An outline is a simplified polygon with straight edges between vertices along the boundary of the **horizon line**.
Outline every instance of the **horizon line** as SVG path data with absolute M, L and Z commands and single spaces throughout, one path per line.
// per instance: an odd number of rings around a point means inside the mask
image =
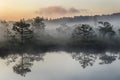
M 84 15 L 72 16 L 67 16 L 55 18 L 46 18 L 42 16 L 38 16 L 40 15 L 30 18 L 28 18 L 24 19 L 26 18 L 21 18 L 18 20 L 9 20 L 5 19 L 7 20 L 3 19 L 0 19 L 0 21 L 8 21 L 9 22 L 20 21 L 21 19 L 30 20 L 36 17 L 40 17 L 45 19 L 46 20 L 53 20 L 65 18 L 69 18 L 80 17 L 84 17 L 88 16 L 89 17 L 102 16 L 107 15 L 111 15 L 115 14 L 120 13 L 120 12 L 114 12 L 112 13 L 101 14 L 89 15 Z

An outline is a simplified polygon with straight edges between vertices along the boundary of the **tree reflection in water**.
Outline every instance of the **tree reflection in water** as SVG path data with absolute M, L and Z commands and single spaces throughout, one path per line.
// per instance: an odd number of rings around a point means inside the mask
M 118 51 L 114 50 L 110 51 L 105 50 L 101 50 L 97 51 L 92 49 L 91 51 L 91 49 L 89 50 L 86 49 L 82 50 L 74 50 L 69 49 L 63 50 L 62 51 L 64 51 L 67 53 L 65 54 L 71 55 L 74 60 L 79 62 L 81 66 L 81 67 L 85 69 L 88 66 L 93 66 L 96 61 L 97 60 L 101 61 L 99 63 L 99 65 L 110 64 L 114 61 L 120 58 L 120 54 L 119 51 L 120 53 L 119 49 Z M 61 51 L 61 50 L 57 50 L 56 49 L 54 50 L 46 50 L 46 51 L 41 53 L 42 52 L 35 53 L 37 52 L 31 53 L 26 53 L 28 52 L 24 53 L 25 52 L 18 54 L 19 53 L 15 54 L 3 54 L 5 55 L 1 54 L 0 56 L 2 59 L 7 60 L 7 65 L 11 65 L 9 64 L 14 63 L 14 65 L 12 67 L 14 72 L 22 76 L 24 76 L 29 72 L 31 72 L 31 69 L 34 64 L 33 65 L 34 61 L 44 61 L 44 58 L 43 58 L 46 54 L 46 52 L 50 53 L 55 52 L 56 52 L 56 54 L 60 52 L 58 51 Z
M 75 61 L 79 61 L 79 62 L 83 68 L 85 68 L 90 65 L 91 67 L 93 65 L 97 57 L 95 57 L 97 56 L 93 54 L 89 54 L 79 53 L 76 53 L 72 54 L 73 59 L 77 60 Z
M 113 55 L 109 55 L 105 54 L 99 57 L 99 59 L 103 61 L 98 64 L 110 64 L 114 61 L 115 61 L 117 56 Z
M 81 65 L 81 67 L 86 68 L 88 66 L 93 66 L 94 62 L 95 64 L 96 59 L 99 59 L 100 60 L 99 64 L 101 65 L 106 64 L 110 64 L 117 59 L 119 59 L 120 54 L 118 50 L 118 52 L 114 51 L 108 51 L 110 52 L 105 51 L 101 52 L 87 51 L 80 51 L 82 52 L 73 53 L 71 54 L 73 59 L 75 59 L 77 62 L 78 60 Z
M 31 67 L 33 66 L 33 62 L 36 61 L 43 61 L 44 59 L 43 58 L 44 54 L 25 54 L 19 55 L 21 54 L 17 55 L 19 54 L 15 54 L 13 55 L 9 55 L 6 57 L 3 58 L 6 59 L 7 59 L 7 65 L 11 65 L 9 64 L 14 63 L 16 64 L 13 66 L 13 71 L 18 74 L 20 74 L 20 75 L 25 77 L 25 75 L 29 72 L 31 72 Z

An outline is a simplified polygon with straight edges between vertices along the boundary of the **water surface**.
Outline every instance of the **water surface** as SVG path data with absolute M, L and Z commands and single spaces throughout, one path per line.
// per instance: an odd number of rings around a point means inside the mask
M 18 54 L 20 53 L 8 54 L 0 57 L 0 70 L 1 68 L 0 75 L 0 80 L 120 80 L 120 70 L 119 72 L 120 66 L 120 53 L 118 52 L 112 52 L 106 51 L 103 53 L 85 52 L 76 52 L 58 51 L 51 51 L 53 52 L 35 53 L 27 54 L 29 53 Z

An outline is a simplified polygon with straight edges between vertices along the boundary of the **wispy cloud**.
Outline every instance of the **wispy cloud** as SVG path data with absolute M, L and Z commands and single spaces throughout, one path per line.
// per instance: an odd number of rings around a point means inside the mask
M 70 8 L 68 11 L 68 13 L 74 14 L 75 13 L 80 13 L 80 11 L 78 9 L 74 8 Z
M 72 16 L 77 15 L 84 12 L 88 12 L 87 11 L 86 9 L 78 9 L 73 7 L 68 9 L 65 8 L 60 6 L 49 6 L 51 7 L 41 8 L 36 12 L 41 15 L 41 16 L 54 18 L 59 17 L 68 16 Z

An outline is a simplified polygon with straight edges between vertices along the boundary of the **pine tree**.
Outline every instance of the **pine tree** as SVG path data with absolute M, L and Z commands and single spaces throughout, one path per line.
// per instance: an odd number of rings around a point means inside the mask
M 22 44 L 26 42 L 30 41 L 33 35 L 32 34 L 33 32 L 30 28 L 29 30 L 30 24 L 26 23 L 24 19 L 20 20 L 19 22 L 15 22 L 13 25 L 13 29 L 16 33 L 17 34 L 21 35 L 20 36 L 21 42 Z

